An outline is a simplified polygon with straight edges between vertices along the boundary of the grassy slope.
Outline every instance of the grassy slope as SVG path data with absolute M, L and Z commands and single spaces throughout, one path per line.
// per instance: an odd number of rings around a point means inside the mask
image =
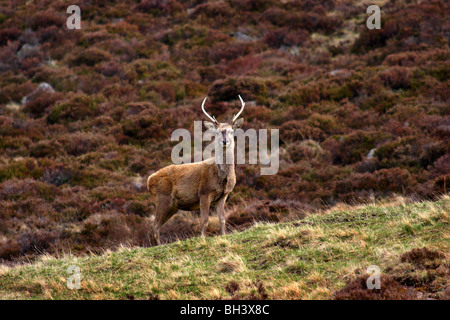
M 343 207 L 331 210 L 322 215 L 311 215 L 300 221 L 276 224 L 258 224 L 243 232 L 236 232 L 226 236 L 190 239 L 152 248 L 123 248 L 115 252 L 107 252 L 99 256 L 76 257 L 71 255 L 65 255 L 59 258 L 43 256 L 36 263 L 9 268 L 0 266 L 0 298 L 6 299 L 17 298 L 84 299 L 121 299 L 131 295 L 136 298 L 146 298 L 156 294 L 162 299 L 205 299 L 230 298 L 225 286 L 234 280 L 241 285 L 237 296 L 245 298 L 257 291 L 258 284 L 263 287 L 269 299 L 316 299 L 329 298 L 360 270 L 365 270 L 370 265 L 378 265 L 383 271 L 393 268 L 398 272 L 411 270 L 411 265 L 400 261 L 400 255 L 412 249 L 425 247 L 442 252 L 449 252 L 450 236 L 449 223 L 450 197 L 446 196 L 437 202 L 405 203 L 402 199 L 388 204 L 377 203 L 358 207 Z M 82 278 L 80 290 L 70 290 L 66 287 L 67 267 L 74 264 L 81 268 Z M 444 278 L 434 280 L 444 288 L 449 279 L 447 274 Z

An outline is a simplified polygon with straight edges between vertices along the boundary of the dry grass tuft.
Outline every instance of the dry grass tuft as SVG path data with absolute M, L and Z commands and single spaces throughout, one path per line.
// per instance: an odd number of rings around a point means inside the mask
M 241 257 L 239 255 L 235 254 L 229 254 L 218 261 L 217 265 L 219 272 L 226 273 L 237 273 L 245 271 L 247 269 L 245 263 Z

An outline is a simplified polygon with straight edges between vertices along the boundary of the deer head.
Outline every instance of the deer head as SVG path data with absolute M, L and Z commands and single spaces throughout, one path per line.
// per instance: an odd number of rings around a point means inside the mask
M 244 109 L 245 103 L 242 99 L 240 95 L 238 95 L 242 105 L 240 110 L 237 114 L 233 116 L 232 120 L 224 123 L 220 123 L 216 120 L 214 116 L 210 116 L 205 110 L 204 105 L 207 98 L 206 96 L 202 104 L 202 109 L 205 114 L 212 122 L 204 121 L 205 126 L 210 130 L 214 131 L 216 143 L 220 144 L 224 148 L 229 147 L 234 147 L 234 131 L 242 126 L 244 120 L 243 118 L 237 119 Z

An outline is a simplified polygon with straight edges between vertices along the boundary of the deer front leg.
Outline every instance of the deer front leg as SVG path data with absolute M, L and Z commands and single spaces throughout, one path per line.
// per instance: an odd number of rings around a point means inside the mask
M 224 208 L 226 200 L 228 196 L 228 194 L 226 194 L 220 198 L 217 203 L 216 210 L 217 213 L 219 218 L 220 224 L 220 229 L 221 235 L 225 235 L 226 233 L 226 229 L 225 212 Z
M 201 236 L 205 236 L 205 231 L 208 224 L 209 216 L 210 203 L 210 199 L 209 195 L 204 195 L 200 196 L 200 201 L 201 221 Z

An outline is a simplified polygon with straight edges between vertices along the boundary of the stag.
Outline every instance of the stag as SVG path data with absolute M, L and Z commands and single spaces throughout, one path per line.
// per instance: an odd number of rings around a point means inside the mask
M 204 121 L 205 127 L 214 132 L 215 150 L 222 150 L 223 152 L 216 152 L 214 157 L 200 162 L 168 166 L 150 175 L 147 181 L 148 191 L 152 194 L 156 207 L 156 212 L 152 227 L 152 241 L 160 246 L 160 229 L 179 209 L 189 211 L 200 210 L 201 228 L 201 235 L 204 236 L 207 225 L 208 225 L 210 206 L 215 205 L 220 222 L 220 231 L 223 236 L 226 232 L 225 203 L 229 194 L 233 189 L 236 182 L 234 162 L 234 131 L 242 126 L 244 118 L 237 119 L 244 109 L 245 104 L 240 95 L 241 109 L 229 122 L 220 123 L 206 112 L 204 107 L 207 96 L 202 103 L 202 111 L 211 121 Z

